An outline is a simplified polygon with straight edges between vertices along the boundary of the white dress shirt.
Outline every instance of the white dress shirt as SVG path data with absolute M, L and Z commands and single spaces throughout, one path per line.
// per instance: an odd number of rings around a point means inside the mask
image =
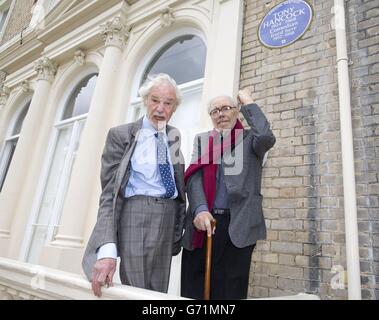
M 158 132 L 152 125 L 146 115 L 144 115 L 142 127 L 138 137 L 137 143 L 133 154 L 131 158 L 131 171 L 127 186 L 126 187 L 124 193 L 126 198 L 138 195 L 144 195 L 148 196 L 161 197 L 167 192 L 163 184 L 160 175 L 157 158 L 157 139 L 154 135 Z M 100 247 L 97 253 L 97 259 L 110 258 L 117 259 L 117 249 L 115 243 L 107 243 Z M 174 172 L 171 159 L 170 152 L 167 152 L 171 173 L 175 184 L 174 176 Z M 177 187 L 175 186 L 175 192 L 171 199 L 175 199 L 178 195 Z M 167 147 L 167 136 L 165 133 L 164 137 Z

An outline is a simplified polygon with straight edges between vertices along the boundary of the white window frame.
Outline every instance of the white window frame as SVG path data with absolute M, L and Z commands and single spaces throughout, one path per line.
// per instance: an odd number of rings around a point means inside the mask
M 204 43 L 207 48 L 207 42 L 203 33 L 195 28 L 185 27 L 174 31 L 160 38 L 148 52 L 144 57 L 140 64 L 135 75 L 134 79 L 131 93 L 132 97 L 130 101 L 130 106 L 127 113 L 126 121 L 129 122 L 135 121 L 140 114 L 141 116 L 141 108 L 143 108 L 142 101 L 141 97 L 138 96 L 138 92 L 140 84 L 143 74 L 151 61 L 159 51 L 161 49 L 167 44 L 171 41 L 181 36 L 190 35 L 194 35 L 200 38 Z M 178 85 L 182 92 L 183 96 L 187 93 L 187 90 L 202 90 L 204 82 L 204 77 L 182 84 Z M 207 60 L 207 54 L 205 58 Z
M 76 152 L 74 152 L 77 143 L 81 142 L 77 138 L 80 132 L 81 122 L 86 121 L 88 113 L 82 114 L 78 116 L 63 120 L 61 120 L 68 102 L 73 91 L 80 82 L 87 76 L 94 73 L 99 73 L 96 69 L 91 67 L 77 76 L 70 87 L 66 89 L 61 101 L 53 127 L 53 132 L 48 146 L 47 153 L 42 171 L 41 178 L 38 184 L 36 196 L 33 203 L 31 213 L 26 230 L 24 240 L 20 252 L 19 260 L 23 261 L 27 261 L 30 251 L 35 227 L 47 227 L 47 233 L 44 245 L 48 245 L 54 238 L 58 230 L 60 220 L 68 185 L 70 181 L 70 177 L 61 181 L 58 188 L 56 201 L 55 201 L 48 225 L 44 224 L 39 224 L 37 220 L 44 195 L 47 181 L 51 168 L 55 149 L 57 145 L 60 130 L 66 126 L 73 125 L 67 152 L 70 156 L 65 158 L 62 172 L 62 176 L 67 176 L 71 170 Z
M 25 108 L 30 102 L 32 98 L 27 98 L 29 99 L 24 100 L 21 107 L 16 111 L 11 120 L 6 135 L 0 154 L 0 181 L 3 185 L 2 187 L 3 189 L 6 177 L 5 169 L 8 165 L 10 166 L 9 160 L 11 148 L 10 144 L 12 141 L 16 141 L 16 148 L 18 141 L 21 132 L 15 135 L 13 133 L 16 124 Z
M 0 0 L 0 19 L 1 21 L 4 11 L 7 11 L 5 10 L 9 9 L 6 19 L 2 28 L 0 31 L 0 42 L 1 42 L 4 36 L 6 28 L 10 18 L 12 12 L 14 7 L 15 1 L 13 0 Z
M 146 69 L 152 60 L 161 49 L 171 41 L 179 37 L 187 35 L 193 35 L 199 37 L 205 44 L 207 52 L 205 58 L 205 71 L 206 73 L 206 68 L 208 56 L 208 44 L 204 33 L 198 29 L 191 27 L 182 27 L 167 34 L 154 43 L 154 44 L 146 54 L 140 63 L 133 80 L 130 102 L 126 117 L 126 122 L 133 122 L 145 114 L 145 108 L 143 105 L 141 97 L 138 96 L 138 91 L 142 77 Z M 180 128 L 182 135 L 182 150 L 186 163 L 189 163 L 195 130 L 200 131 L 201 123 L 201 113 L 200 111 L 196 113 L 195 127 L 188 131 L 188 128 Z M 201 92 L 202 96 L 204 96 L 204 91 L 205 73 L 204 77 L 178 85 L 183 97 L 192 93 Z
M 70 137 L 67 152 L 68 156 L 65 158 L 62 171 L 62 176 L 68 178 L 61 180 L 57 193 L 57 198 L 54 205 L 52 214 L 51 215 L 52 221 L 49 225 L 45 225 L 48 229 L 46 239 L 46 243 L 49 243 L 53 238 L 59 226 L 58 224 L 60 220 L 60 214 L 62 210 L 65 196 L 70 179 L 69 172 L 70 174 L 76 153 L 76 144 L 79 143 L 78 137 L 81 132 L 80 127 L 82 122 L 86 120 L 88 113 L 62 121 L 54 125 L 53 142 L 50 151 L 49 163 L 44 177 L 44 185 L 46 185 L 48 176 L 49 176 L 55 149 L 56 148 L 60 131 L 65 127 L 72 125 L 73 127 Z M 39 196 L 39 203 L 41 203 L 44 193 L 43 191 Z M 31 224 L 34 226 L 40 225 L 36 223 Z
M 35 207 L 34 221 L 29 225 L 30 229 L 29 243 L 25 255 L 25 260 L 28 260 L 29 252 L 31 248 L 34 231 L 36 227 L 47 227 L 47 233 L 45 241 L 45 245 L 51 242 L 56 234 L 59 226 L 60 217 L 70 178 L 69 174 L 71 170 L 76 152 L 74 152 L 80 131 L 81 122 L 86 120 L 88 113 L 79 116 L 62 121 L 60 121 L 54 125 L 53 134 L 48 151 L 47 165 L 45 166 L 42 180 L 43 184 L 43 188 L 38 193 L 36 200 L 39 206 Z M 60 129 L 71 125 L 74 126 L 70 135 L 69 144 L 67 148 L 67 152 L 68 156 L 65 157 L 61 176 L 65 177 L 59 182 L 59 186 L 57 191 L 57 195 L 50 217 L 49 224 L 41 224 L 37 221 L 45 191 L 46 184 L 48 179 L 52 164 L 55 149 L 57 145 Z
M 138 96 L 133 99 L 130 104 L 130 108 L 127 119 L 127 122 L 130 122 L 138 120 L 138 118 L 142 117 L 144 114 L 143 109 L 144 111 L 144 107 L 142 104 L 142 98 Z M 201 91 L 203 87 L 204 82 L 204 78 L 200 78 L 195 80 L 178 85 L 178 86 L 181 91 L 183 96 L 192 92 Z

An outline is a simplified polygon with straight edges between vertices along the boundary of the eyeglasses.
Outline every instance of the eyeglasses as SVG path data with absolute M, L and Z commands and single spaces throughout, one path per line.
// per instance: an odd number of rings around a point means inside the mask
M 210 116 L 215 118 L 215 117 L 219 116 L 221 112 L 224 113 L 225 113 L 231 110 L 232 109 L 237 108 L 233 106 L 223 106 L 219 108 L 215 108 L 209 112 Z

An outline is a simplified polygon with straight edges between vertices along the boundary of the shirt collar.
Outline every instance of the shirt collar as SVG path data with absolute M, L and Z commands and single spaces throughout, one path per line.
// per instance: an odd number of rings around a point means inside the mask
M 147 115 L 146 114 L 143 118 L 142 129 L 144 129 L 145 137 L 146 135 L 149 136 L 154 135 L 158 132 L 163 132 L 166 136 L 166 126 L 162 129 L 158 131 L 154 128 L 151 122 L 147 117 Z

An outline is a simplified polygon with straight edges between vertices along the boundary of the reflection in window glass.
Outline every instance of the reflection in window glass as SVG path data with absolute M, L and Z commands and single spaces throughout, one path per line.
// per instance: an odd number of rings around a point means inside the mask
M 6 10 L 2 12 L 0 10 L 0 32 L 2 32 L 5 25 L 5 22 L 7 18 L 9 12 L 9 8 L 7 9 Z
M 92 97 L 95 87 L 97 79 L 97 74 L 92 74 L 83 79 L 75 89 L 71 95 L 65 110 L 62 120 L 72 118 L 84 114 L 88 113 L 91 102 Z
M 28 102 L 26 106 L 23 109 L 17 120 L 13 130 L 12 135 L 15 135 L 20 134 L 23 122 L 25 118 L 29 108 L 30 104 L 30 102 Z
M 179 84 L 199 79 L 204 77 L 206 54 L 206 48 L 203 42 L 199 37 L 192 35 L 186 35 L 177 38 L 171 41 L 160 50 L 147 68 L 142 79 L 142 83 L 144 82 L 149 74 L 166 73 L 170 75 Z
M 56 147 L 54 153 L 51 166 L 47 180 L 45 190 L 42 198 L 38 215 L 36 220 L 37 222 L 34 227 L 31 245 L 27 261 L 37 263 L 41 251 L 45 241 L 49 226 L 52 222 L 50 220 L 52 216 L 51 213 L 56 205 L 57 197 L 63 172 L 65 161 L 69 147 L 73 126 L 68 126 L 60 130 Z
M 18 138 L 16 138 L 11 140 L 6 143 L 5 151 L 2 158 L 3 166 L 2 171 L 0 175 L 0 193 L 2 189 L 12 160 L 14 153 L 17 144 Z
M 13 156 L 16 149 L 17 144 L 21 130 L 23 122 L 29 109 L 30 101 L 24 106 L 21 112 L 18 116 L 13 126 L 10 130 L 9 136 L 5 139 L 5 143 L 3 151 L 0 158 L 0 193 L 2 189 L 8 172 L 10 167 Z

